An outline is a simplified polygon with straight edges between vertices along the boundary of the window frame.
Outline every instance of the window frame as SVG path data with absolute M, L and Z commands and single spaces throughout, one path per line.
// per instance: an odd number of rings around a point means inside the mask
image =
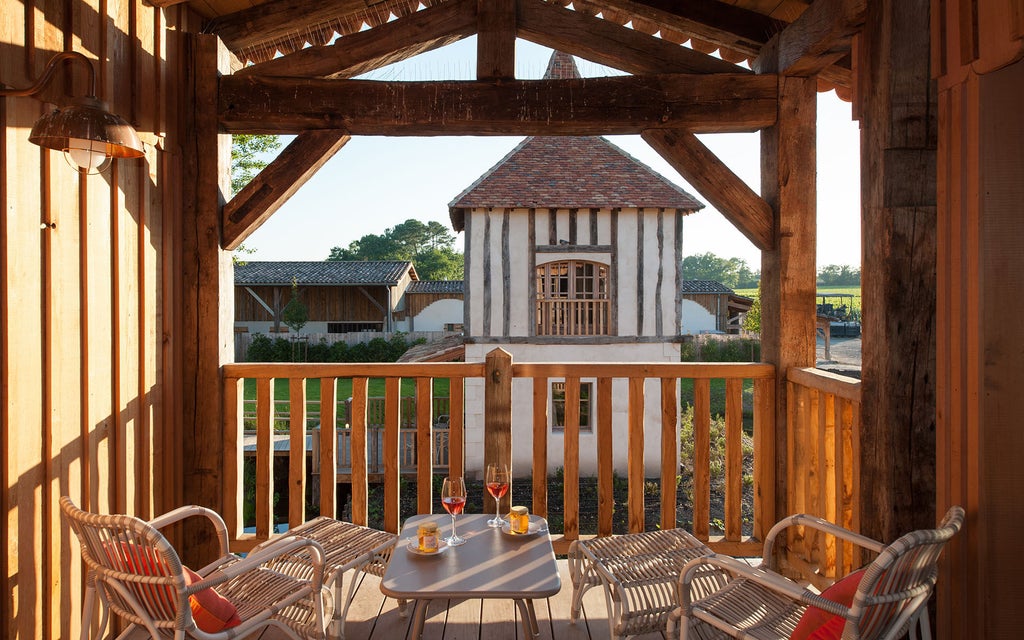
M 552 380 L 549 384 L 549 402 L 550 412 L 549 425 L 552 432 L 562 434 L 565 430 L 564 422 L 565 410 L 565 380 Z M 594 406 L 594 381 L 580 381 L 580 418 L 579 433 L 593 433 L 594 418 L 593 414 Z M 561 395 L 560 399 L 556 399 L 556 395 Z M 561 413 L 561 419 L 557 418 Z

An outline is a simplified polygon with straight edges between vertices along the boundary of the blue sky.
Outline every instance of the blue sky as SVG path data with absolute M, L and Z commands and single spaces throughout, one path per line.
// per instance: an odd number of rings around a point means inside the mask
M 345 246 L 366 234 L 377 234 L 408 219 L 435 220 L 450 226 L 447 203 L 503 157 L 523 138 L 517 137 L 362 137 L 354 137 L 266 223 L 244 242 L 254 252 L 246 260 L 323 260 L 333 246 Z M 851 119 L 851 108 L 830 92 L 818 94 L 818 265 L 837 264 L 860 266 L 859 125 Z M 756 270 L 760 269 L 760 252 L 710 205 L 684 220 L 684 255 L 712 252 L 724 258 L 739 257 Z M 467 80 L 475 75 L 475 37 L 362 76 L 367 79 L 412 81 L 446 79 Z M 759 192 L 759 134 L 701 134 L 702 141 L 745 182 Z M 700 199 L 707 201 L 638 136 L 608 136 L 609 140 Z M 552 50 L 523 41 L 517 41 L 516 76 L 523 79 L 541 78 Z M 576 58 L 582 76 L 617 75 L 617 71 Z M 460 233 L 455 246 L 461 250 L 463 238 Z

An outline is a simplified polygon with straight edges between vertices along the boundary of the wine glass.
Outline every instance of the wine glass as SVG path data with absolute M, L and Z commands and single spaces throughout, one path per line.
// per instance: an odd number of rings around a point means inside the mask
M 465 506 L 467 495 L 463 478 L 459 477 L 445 478 L 443 482 L 441 493 L 442 506 L 451 515 L 452 521 L 452 532 L 450 537 L 444 539 L 449 546 L 457 546 L 465 543 L 466 539 L 459 537 L 456 532 L 456 515 L 461 514 Z
M 510 490 L 510 473 L 508 465 L 492 463 L 487 465 L 485 473 L 485 481 L 486 487 L 491 496 L 494 497 L 496 504 L 496 513 L 495 518 L 487 521 L 487 524 L 491 527 L 500 527 L 504 525 L 505 521 L 500 515 L 500 499 Z

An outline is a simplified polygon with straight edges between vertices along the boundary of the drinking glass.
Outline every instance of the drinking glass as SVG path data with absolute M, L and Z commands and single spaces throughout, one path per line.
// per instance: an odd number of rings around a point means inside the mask
M 487 490 L 495 500 L 496 504 L 496 513 L 495 518 L 487 521 L 487 524 L 491 527 L 500 527 L 504 525 L 505 521 L 500 515 L 500 499 L 510 490 L 510 471 L 508 465 L 491 463 L 487 465 L 485 473 L 485 482 Z
M 456 516 L 462 513 L 464 509 L 467 497 L 466 488 L 462 477 L 444 478 L 441 494 L 442 506 L 451 515 L 452 521 L 452 532 L 450 537 L 444 539 L 449 546 L 456 546 L 466 543 L 465 539 L 458 536 L 456 532 Z

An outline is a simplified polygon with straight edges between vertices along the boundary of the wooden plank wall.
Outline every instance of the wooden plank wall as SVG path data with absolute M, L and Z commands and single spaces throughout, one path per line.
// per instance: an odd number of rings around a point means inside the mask
M 54 104 L 86 91 L 83 67 L 63 67 L 41 97 L 0 98 L 0 371 L 3 401 L 0 405 L 1 540 L 0 573 L 7 588 L 0 602 L 0 636 L 7 638 L 67 638 L 79 635 L 83 574 L 77 542 L 61 520 L 56 500 L 66 494 L 82 507 L 103 512 L 120 511 L 148 517 L 180 501 L 178 436 L 170 426 L 180 423 L 180 411 L 164 400 L 177 366 L 174 355 L 178 342 L 174 310 L 181 156 L 172 125 L 179 107 L 172 98 L 180 73 L 180 31 L 198 30 L 200 24 L 181 7 L 156 9 L 138 2 L 95 0 L 0 0 L 0 84 L 18 88 L 30 85 L 54 53 L 75 49 L 97 63 L 97 95 L 136 126 L 146 146 L 145 159 L 117 161 L 107 173 L 91 176 L 77 174 L 58 153 L 43 150 L 27 141 L 31 125 Z
M 1024 349 L 1024 334 L 1014 325 L 1024 310 L 1024 219 L 1022 215 L 1024 156 L 1024 1 L 978 3 L 973 11 L 963 11 L 963 4 L 931 1 L 931 70 L 938 83 L 936 398 L 937 517 L 953 504 L 963 505 L 968 515 L 964 531 L 950 544 L 941 561 L 937 592 L 936 638 L 1014 637 L 1020 634 L 1018 607 L 1024 558 L 1011 547 L 1024 524 L 1024 506 L 1020 489 L 1024 484 L 1024 470 L 1018 461 L 1024 446 L 1018 394 L 1024 379 L 1020 356 Z
M 324 287 L 304 286 L 300 287 L 300 299 L 308 308 L 310 321 L 357 321 L 376 322 L 385 321 L 388 304 L 387 290 L 381 284 L 372 286 L 340 286 Z M 241 322 L 251 321 L 268 322 L 273 320 L 271 314 L 251 296 L 245 287 L 235 287 L 236 319 Z M 274 286 L 252 286 L 251 288 L 269 307 L 274 308 Z M 290 287 L 281 287 L 280 302 L 282 308 L 287 305 L 291 297 Z

